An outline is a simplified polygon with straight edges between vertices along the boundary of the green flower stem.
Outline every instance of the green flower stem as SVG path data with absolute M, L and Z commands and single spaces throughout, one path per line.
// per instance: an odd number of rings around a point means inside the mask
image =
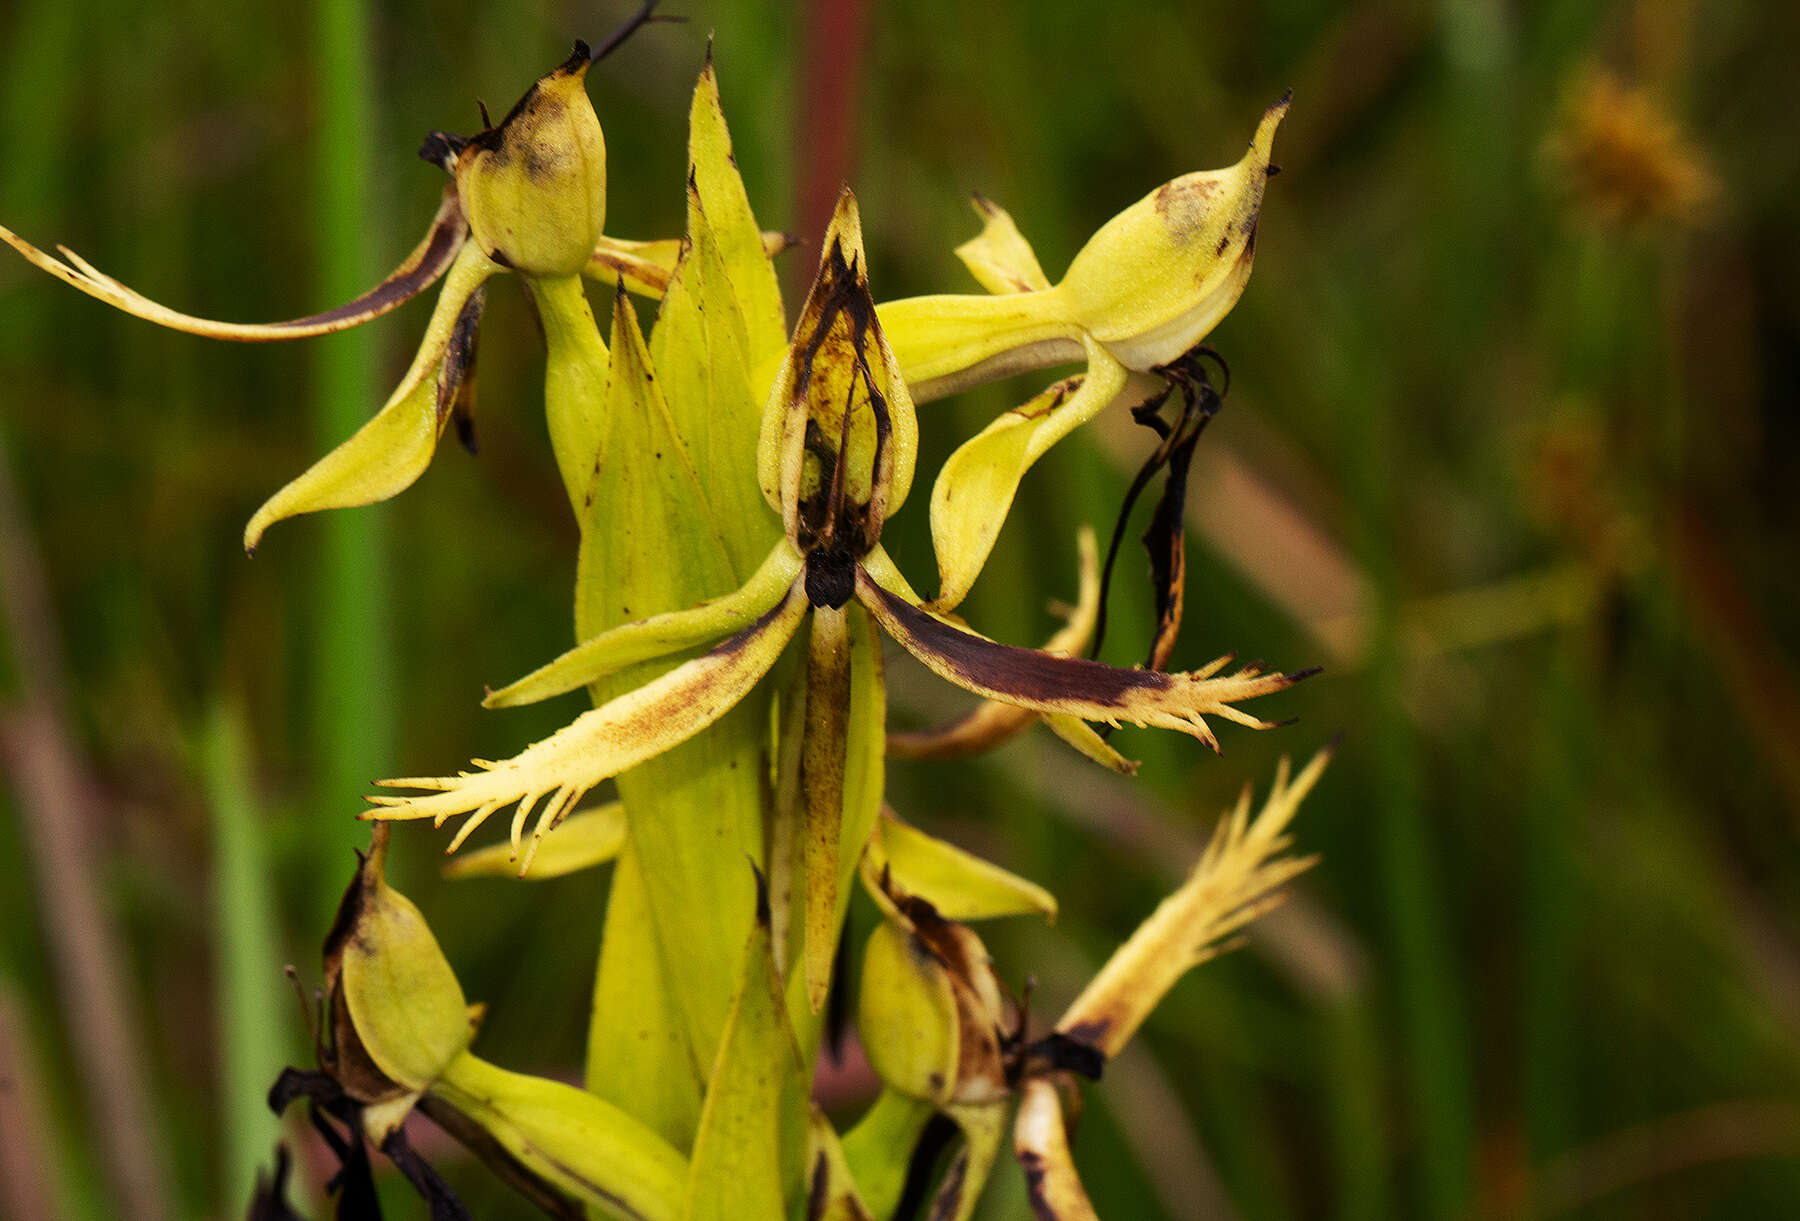
M 293 1056 L 282 1032 L 290 1028 L 277 1005 L 284 989 L 276 966 L 281 957 L 272 904 L 273 887 L 262 824 L 251 794 L 242 714 L 229 700 L 221 699 L 213 706 L 204 731 L 202 766 L 212 817 L 214 845 L 214 906 L 219 933 L 215 1000 L 222 1046 L 218 1117 L 224 1168 L 222 1213 L 238 1207 L 251 1196 L 258 1167 L 265 1164 L 280 1134 L 280 1124 L 262 1100 L 268 1083 Z

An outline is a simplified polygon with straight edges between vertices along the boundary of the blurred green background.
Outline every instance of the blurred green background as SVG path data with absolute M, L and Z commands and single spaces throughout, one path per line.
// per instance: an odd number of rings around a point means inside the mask
M 1090 1094 L 1076 1155 L 1104 1217 L 1775 1217 L 1800 1215 L 1800 429 L 1800 144 L 1791 97 L 1800 8 L 1762 3 L 1403 3 L 688 3 L 590 78 L 610 146 L 610 233 L 653 238 L 680 228 L 686 104 L 711 29 L 739 160 L 765 225 L 804 230 L 840 176 L 860 193 L 877 297 L 974 288 L 950 250 L 975 231 L 969 189 L 1009 207 L 1054 279 L 1096 225 L 1170 176 L 1235 160 L 1264 105 L 1294 86 L 1247 296 L 1214 335 L 1236 381 L 1195 462 L 1185 668 L 1226 650 L 1327 672 L 1278 700 L 1282 731 L 1223 730 L 1223 759 L 1182 737 L 1126 730 L 1115 741 L 1145 765 L 1135 782 L 1101 773 L 1040 732 L 978 762 L 891 767 L 891 799 L 906 815 L 1053 888 L 1063 918 L 983 929 L 1004 977 L 1036 976 L 1039 1018 L 1050 1018 L 1181 873 L 1219 809 L 1342 730 L 1345 742 L 1296 832 L 1323 860 L 1243 950 L 1194 973 Z M 233 1217 L 280 1130 L 259 1099 L 280 1066 L 310 1056 L 282 963 L 316 982 L 318 943 L 366 830 L 352 820 L 368 780 L 508 753 L 572 716 L 579 702 L 483 715 L 478 696 L 566 646 L 574 535 L 543 434 L 539 344 L 515 287 L 495 290 L 485 331 L 478 459 L 448 444 L 421 483 L 389 506 L 277 526 L 251 563 L 237 541 L 250 511 L 377 406 L 417 342 L 423 303 L 361 331 L 293 346 L 237 347 L 156 331 L 60 286 L 0 254 L 0 853 L 14 865 L 0 891 L 0 1214 L 19 1217 Z M 150 296 L 211 317 L 272 320 L 325 307 L 372 281 L 422 234 L 442 179 L 412 154 L 428 129 L 471 130 L 626 6 L 542 3 L 245 5 L 14 0 L 0 8 L 0 221 L 35 241 L 69 245 Z M 531 885 L 438 879 L 437 840 L 422 828 L 396 840 L 396 881 L 429 913 L 471 996 L 493 1002 L 479 1047 L 514 1068 L 577 1072 L 606 876 Z M 1073 595 L 1076 527 L 1109 528 L 1149 436 L 1122 416 L 1091 427 L 1036 468 L 967 614 L 988 635 L 1028 644 L 1054 629 L 1047 599 Z M 922 409 L 923 473 L 1040 377 Z M 1151 620 L 1141 552 L 1124 553 L 1107 656 L 1135 661 Z M 961 706 L 910 662 L 893 660 L 894 718 L 920 724 Z M 915 581 L 931 572 L 922 485 L 888 539 Z M 451 1148 L 430 1151 L 488 1216 L 513 1207 Z M 983 1215 L 1022 1216 L 1019 1172 L 1003 1161 Z M 813 256 L 787 255 L 790 290 Z

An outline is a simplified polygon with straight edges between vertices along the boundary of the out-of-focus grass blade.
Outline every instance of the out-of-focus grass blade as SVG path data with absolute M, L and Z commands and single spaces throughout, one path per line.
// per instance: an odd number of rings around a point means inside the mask
M 273 897 L 275 892 L 261 820 L 252 794 L 243 718 L 228 698 L 220 698 L 210 711 L 202 745 L 202 766 L 213 828 L 214 919 L 216 946 L 215 999 L 221 1067 L 216 1113 L 224 1173 L 219 1215 L 230 1215 L 249 1201 L 259 1164 L 266 1163 L 280 1134 L 280 1123 L 263 1102 L 267 1088 L 289 1058 L 279 1003 L 283 990 Z
M 312 738 L 319 809 L 340 808 L 391 765 L 393 672 L 384 516 L 367 511 L 324 514 L 320 526 L 323 554 L 316 570 L 317 603 L 312 616 Z M 378 278 L 373 248 L 382 227 L 376 220 L 369 186 L 374 107 L 369 71 L 369 20 L 363 0 L 323 0 L 312 9 L 312 44 L 319 109 L 314 128 L 314 259 L 317 300 L 350 299 Z M 316 450 L 324 452 L 352 434 L 381 402 L 375 332 L 364 328 L 324 339 L 314 347 L 313 418 Z M 351 819 L 323 821 L 317 833 L 323 876 L 331 876 L 363 832 Z M 328 891 L 320 889 L 321 916 L 329 912 Z

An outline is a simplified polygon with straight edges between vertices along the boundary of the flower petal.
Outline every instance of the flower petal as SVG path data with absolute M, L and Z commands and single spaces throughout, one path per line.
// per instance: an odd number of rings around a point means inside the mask
M 454 406 L 463 391 L 484 301 L 484 282 L 500 268 L 472 244 L 465 244 L 455 260 L 412 365 L 383 408 L 353 435 L 270 498 L 251 518 L 244 535 L 246 551 L 253 552 L 270 524 L 303 513 L 369 504 L 390 498 L 411 485 L 427 467 Z
M 998 295 L 1045 290 L 1051 287 L 1031 247 L 1006 211 L 977 192 L 972 198 L 973 208 L 984 220 L 983 230 L 978 236 L 957 247 L 955 252 L 978 281 L 991 293 Z
M 628 291 L 657 299 L 666 293 L 682 251 L 683 240 L 679 238 L 640 241 L 602 236 L 582 273 L 586 276 L 609 286 L 622 279 Z M 774 231 L 762 231 L 761 236 L 764 258 L 773 259 L 796 243 L 791 235 Z
M 524 869 L 510 843 L 500 843 L 459 855 L 445 864 L 442 873 L 446 878 L 515 877 L 532 881 L 548 880 L 610 862 L 623 850 L 626 833 L 626 812 L 623 803 L 615 801 L 573 813 L 547 833 L 534 857 Z
M 1078 1178 L 1070 1151 L 1056 1086 L 1049 1080 L 1039 1078 L 1026 1081 L 1021 1088 L 1021 1100 L 1014 1127 L 1014 1152 L 1024 1172 L 1033 1215 L 1043 1221 L 1098 1221 L 1098 1217 Z
M 986 562 L 1008 514 L 1024 474 L 1052 445 L 1092 418 L 1124 389 L 1128 373 L 1097 343 L 1084 340 L 1089 362 L 1087 375 L 1059 381 L 1022 406 L 1004 414 L 956 450 L 944 465 L 932 491 L 930 510 L 932 534 L 940 572 L 940 594 L 934 606 L 951 610 L 963 600 Z
M 129 314 L 172 329 L 213 338 L 249 342 L 266 342 L 310 337 L 351 328 L 385 314 L 420 294 L 452 266 L 469 232 L 454 185 L 446 188 L 439 209 L 425 238 L 385 280 L 356 299 L 321 313 L 288 321 L 265 324 L 230 323 L 200 318 L 162 306 L 100 271 L 67 247 L 57 247 L 64 260 L 52 257 L 0 225 L 0 237 L 36 266 L 83 292 Z
M 744 632 L 649 683 L 577 718 L 567 727 L 509 760 L 492 764 L 477 760 L 478 771 L 451 776 L 381 780 L 383 786 L 431 790 L 428 796 L 374 796 L 367 799 L 379 808 L 365 813 L 364 818 L 399 819 L 433 818 L 439 825 L 456 814 L 471 814 L 451 848 L 495 811 L 516 803 L 519 809 L 512 836 L 515 849 L 521 840 L 523 818 L 539 798 L 550 795 L 532 836 L 539 840 L 574 800 L 594 786 L 681 743 L 719 719 L 750 691 L 780 656 L 809 607 L 798 582 L 784 600 Z
M 636 620 L 593 636 L 539 669 L 488 695 L 483 706 L 497 708 L 528 704 L 583 687 L 633 664 L 677 652 L 743 627 L 772 608 L 793 584 L 803 564 L 799 557 L 783 539 L 746 585 L 731 593 L 690 608 Z
M 909 298 L 883 303 L 877 311 L 916 404 L 924 403 L 1001 377 L 1081 360 L 1083 331 L 1066 309 L 1061 294 L 1051 291 L 999 295 L 945 294 Z
M 1103 967 L 1058 1023 L 1057 1031 L 1114 1058 L 1152 1010 L 1187 970 L 1231 947 L 1226 939 L 1282 900 L 1277 889 L 1313 864 L 1313 859 L 1282 856 L 1290 843 L 1284 831 L 1330 760 L 1332 749 L 1321 750 L 1290 783 L 1288 759 L 1282 758 L 1270 792 L 1260 812 L 1252 820 L 1248 786 L 1235 809 L 1223 817 L 1186 882 L 1167 898 Z
M 1057 912 L 1056 898 L 1042 887 L 944 841 L 931 836 L 898 818 L 891 810 L 884 810 L 875 836 L 871 838 L 862 863 L 862 880 L 872 895 L 883 895 L 880 879 L 885 871 L 907 893 L 926 899 L 945 919 L 963 921 L 1038 912 L 1053 920 Z
M 889 635 L 940 676 L 979 695 L 1050 714 L 1063 714 L 1114 725 L 1123 722 L 1174 729 L 1193 735 L 1216 751 L 1217 742 L 1203 717 L 1214 714 L 1256 728 L 1273 727 L 1231 707 L 1236 702 L 1284 689 L 1315 671 L 1265 674 L 1254 664 L 1226 677 L 1214 677 L 1231 659 L 1223 656 L 1193 674 L 1121 669 L 1081 658 L 1062 658 L 1038 651 L 999 644 L 920 609 L 883 588 L 860 565 L 857 570 L 857 597 Z
M 1041 719 L 1058 735 L 1085 755 L 1122 774 L 1136 773 L 1136 763 L 1125 759 L 1081 719 L 1062 715 L 1043 716 L 1013 704 L 989 700 L 961 719 L 932 729 L 889 733 L 888 750 L 892 757 L 915 760 L 963 757 L 993 749 Z M 1043 646 L 1045 652 L 1060 656 L 1074 656 L 1086 651 L 1097 621 L 1101 588 L 1095 536 L 1090 528 L 1084 526 L 1078 535 L 1079 589 L 1076 605 L 1068 611 L 1068 623 Z M 888 584 L 879 573 L 872 573 L 880 584 Z

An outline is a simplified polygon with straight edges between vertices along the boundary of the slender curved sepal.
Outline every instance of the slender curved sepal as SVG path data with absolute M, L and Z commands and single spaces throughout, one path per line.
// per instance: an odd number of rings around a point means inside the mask
M 263 504 L 247 524 L 244 536 L 245 551 L 254 552 L 267 528 L 275 522 L 304 513 L 376 503 L 404 491 L 426 470 L 457 402 L 472 379 L 476 338 L 485 298 L 485 281 L 501 269 L 469 243 L 455 259 L 414 361 L 384 407 L 359 430 Z
M 483 705 L 492 709 L 527 704 L 593 684 L 635 664 L 663 657 L 744 628 L 780 601 L 800 573 L 801 559 L 785 542 L 778 542 L 761 568 L 738 590 L 687 609 L 636 620 L 591 637 L 550 663 L 487 696 Z
M 321 313 L 277 323 L 245 324 L 209 320 L 176 311 L 151 300 L 98 269 L 67 247 L 57 247 L 63 258 L 58 260 L 0 225 L 0 237 L 33 264 L 88 295 L 133 316 L 185 333 L 241 342 L 267 342 L 312 337 L 355 327 L 393 310 L 423 292 L 452 266 L 468 235 L 468 225 L 454 188 L 448 186 L 427 234 L 401 265 L 377 286 L 353 300 Z
M 1251 664 L 1228 676 L 1215 677 L 1232 659 L 1223 656 L 1197 672 L 1176 674 L 1118 668 L 1079 658 L 1059 658 L 1033 650 L 998 644 L 925 611 L 883 588 L 862 568 L 857 569 L 857 597 L 886 632 L 939 676 L 976 694 L 1045 713 L 1116 725 L 1122 722 L 1167 728 L 1189 733 L 1217 751 L 1217 741 L 1204 718 L 1213 715 L 1254 728 L 1274 727 L 1235 708 L 1236 702 L 1285 689 L 1313 671 L 1266 674 Z
M 1080 718 L 1062 714 L 1044 716 L 1016 705 L 987 699 L 959 720 L 932 729 L 888 734 L 888 753 L 895 758 L 914 760 L 962 757 L 996 748 L 1041 719 L 1059 736 L 1091 759 L 1120 774 L 1135 774 L 1138 764 L 1126 758 Z M 1079 580 L 1077 601 L 1067 613 L 1069 622 L 1046 642 L 1041 651 L 1058 656 L 1076 656 L 1086 652 L 1097 622 L 1101 591 L 1099 564 L 1093 530 L 1084 526 L 1078 534 Z

